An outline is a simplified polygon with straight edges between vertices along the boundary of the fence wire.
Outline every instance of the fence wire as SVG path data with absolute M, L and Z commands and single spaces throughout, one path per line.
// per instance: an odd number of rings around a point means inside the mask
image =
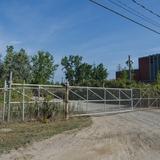
M 108 88 L 88 87 L 70 87 L 69 94 L 70 103 L 70 107 L 72 115 L 90 115 L 99 114 L 128 111 L 131 111 L 135 109 L 148 108 L 158 108 L 160 105 L 160 95 L 158 91 L 153 89 L 154 90 L 148 89 L 135 89 L 115 88 Z
M 148 108 L 160 108 L 160 94 L 158 90 L 150 89 L 136 89 L 114 88 L 92 87 L 68 86 L 69 87 L 63 86 L 46 85 L 26 84 L 19 84 L 13 83 L 11 88 L 6 87 L 0 89 L 0 121 L 28 121 L 38 119 L 53 119 L 59 117 L 63 117 L 65 112 L 65 107 L 68 106 L 69 112 L 69 116 L 96 115 L 94 114 L 115 113 L 120 112 L 131 111 L 135 109 Z
M 24 85 L 26 84 L 19 85 L 15 84 L 10 88 L 2 89 L 2 92 L 0 92 L 1 96 L 0 107 L 0 121 L 28 121 L 38 119 L 42 120 L 46 119 L 50 119 L 54 120 L 55 118 L 59 118 L 63 116 L 64 103 L 63 101 L 64 93 L 64 89 L 60 86 L 58 87 L 38 85 Z M 9 93 L 11 93 L 10 100 L 9 97 Z

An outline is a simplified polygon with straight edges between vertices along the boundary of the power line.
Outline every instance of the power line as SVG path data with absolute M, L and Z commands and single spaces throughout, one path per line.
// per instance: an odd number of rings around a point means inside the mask
M 118 0 L 117 1 L 118 3 L 115 2 L 111 0 L 108 0 L 108 1 L 117 6 L 127 11 L 127 12 L 132 14 L 138 17 L 151 24 L 157 27 L 160 27 L 160 24 L 159 23 L 144 15 L 140 12 L 139 12 L 136 10 L 130 7 L 124 3 Z
M 130 21 L 131 21 L 136 24 L 149 30 L 155 33 L 160 34 L 160 32 L 157 31 L 147 26 L 132 19 L 114 10 L 105 6 L 104 5 L 97 2 L 93 0 L 88 0 L 91 2 L 107 10 L 109 10 L 109 11 L 114 13 Z
M 149 19 L 140 15 L 138 14 L 140 13 L 137 13 L 136 9 L 133 13 L 133 11 L 128 9 L 117 3 L 111 0 L 108 0 L 109 2 L 123 9 L 129 13 L 130 13 L 138 17 L 151 24 L 155 26 L 160 27 L 160 25 L 158 25 L 154 23 L 150 20 L 147 20 Z M 119 1 L 119 3 L 120 3 L 120 2 Z
M 152 14 L 160 18 L 160 15 L 156 13 L 150 9 L 147 8 L 147 7 L 140 3 L 135 0 L 132 0 L 132 2 L 133 2 L 137 5 L 146 10 Z

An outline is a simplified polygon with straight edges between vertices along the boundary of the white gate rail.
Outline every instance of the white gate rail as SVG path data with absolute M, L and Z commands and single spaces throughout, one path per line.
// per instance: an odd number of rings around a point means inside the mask
M 46 102 L 55 104 L 64 105 L 65 112 L 71 116 L 95 115 L 99 115 L 109 113 L 116 113 L 132 111 L 135 109 L 143 108 L 158 107 L 160 106 L 160 97 L 159 92 L 153 91 L 146 89 L 138 89 L 134 88 L 130 89 L 126 88 L 115 88 L 93 87 L 74 86 L 50 85 L 29 84 L 11 83 L 9 88 L 5 81 L 4 88 L 0 88 L 0 97 L 1 95 L 0 104 L 0 121 L 8 120 L 12 119 L 14 114 L 18 118 L 24 121 L 26 118 L 28 113 L 26 111 L 29 105 L 30 106 L 34 107 L 34 105 L 38 104 L 38 107 L 42 105 L 43 102 Z M 7 97 L 10 95 L 10 98 Z

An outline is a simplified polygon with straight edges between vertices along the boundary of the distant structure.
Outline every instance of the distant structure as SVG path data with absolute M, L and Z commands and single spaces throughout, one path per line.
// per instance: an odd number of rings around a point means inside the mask
M 160 70 L 160 54 L 154 54 L 156 55 L 152 55 L 144 57 L 139 58 L 139 72 L 140 80 L 145 81 L 147 81 L 152 82 L 156 80 L 157 76 L 157 74 Z
M 155 54 L 153 55 L 146 56 L 144 57 L 140 57 L 138 60 L 139 68 L 132 71 L 133 75 L 133 79 L 137 81 L 146 82 L 152 82 L 156 81 L 157 77 L 157 74 L 160 70 L 160 54 Z M 122 71 L 117 71 L 116 74 L 116 79 L 119 79 L 121 77 Z M 128 69 L 127 72 L 129 73 Z

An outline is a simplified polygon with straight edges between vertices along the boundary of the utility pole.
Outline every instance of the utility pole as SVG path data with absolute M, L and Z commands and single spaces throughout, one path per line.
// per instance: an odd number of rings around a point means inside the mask
M 131 57 L 132 56 L 128 55 L 128 61 L 127 59 L 126 63 L 128 67 L 129 77 L 130 82 L 132 79 L 132 74 L 131 73 L 133 61 L 132 62 Z
M 119 72 L 123 70 L 122 69 L 121 64 L 118 64 L 117 68 L 117 72 L 118 70 Z
M 129 70 L 129 79 L 131 82 L 131 58 L 129 54 L 128 58 Z

